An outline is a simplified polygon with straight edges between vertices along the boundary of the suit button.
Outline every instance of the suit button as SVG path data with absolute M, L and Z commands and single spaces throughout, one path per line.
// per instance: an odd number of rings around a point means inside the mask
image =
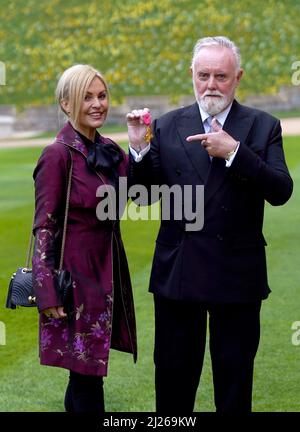
M 225 206 L 223 206 L 221 207 L 224 212 L 227 212 L 228 210 L 229 209 Z
M 223 240 L 223 236 L 219 234 L 216 235 L 218 236 L 216 236 L 219 241 L 222 241 Z
M 175 169 L 177 170 L 175 171 L 177 176 L 180 176 L 181 175 L 181 171 L 179 169 Z

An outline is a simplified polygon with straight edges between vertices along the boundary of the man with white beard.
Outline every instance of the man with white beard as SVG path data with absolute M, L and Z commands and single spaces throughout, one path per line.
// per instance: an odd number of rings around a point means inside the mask
M 191 412 L 194 408 L 195 397 L 200 380 L 206 343 L 207 323 L 209 319 L 209 344 L 212 366 L 216 411 L 243 413 L 251 411 L 254 360 L 259 343 L 261 302 L 269 296 L 270 289 L 268 284 L 265 251 L 266 242 L 262 233 L 264 206 L 265 200 L 272 205 L 283 205 L 290 197 L 294 186 L 284 159 L 280 121 L 265 112 L 241 105 L 235 99 L 235 91 L 243 75 L 239 50 L 235 44 L 225 37 L 208 37 L 199 40 L 195 46 L 191 66 L 196 104 L 167 113 L 152 123 L 153 138 L 149 147 L 143 136 L 147 130 L 140 120 L 146 110 L 136 110 L 128 114 L 128 129 L 132 155 L 129 177 L 132 184 L 140 183 L 149 186 L 158 184 L 175 185 L 204 185 L 204 226 L 200 231 L 186 232 L 184 220 L 162 220 L 156 244 L 149 290 L 154 294 L 155 316 L 155 378 L 157 411 L 165 413 Z

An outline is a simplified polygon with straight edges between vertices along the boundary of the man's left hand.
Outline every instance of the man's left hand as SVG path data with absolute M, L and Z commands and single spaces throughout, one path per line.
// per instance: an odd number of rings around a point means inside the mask
M 217 157 L 225 159 L 227 158 L 229 153 L 236 150 L 238 142 L 220 127 L 214 118 L 211 123 L 213 132 L 189 136 L 185 139 L 189 142 L 196 141 L 201 141 L 201 144 L 206 150 L 211 157 Z

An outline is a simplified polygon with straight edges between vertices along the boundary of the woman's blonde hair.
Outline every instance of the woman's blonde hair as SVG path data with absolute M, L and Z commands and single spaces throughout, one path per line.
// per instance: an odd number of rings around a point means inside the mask
M 107 92 L 108 97 L 108 86 L 102 74 L 92 66 L 83 64 L 77 64 L 65 70 L 58 82 L 56 90 L 56 98 L 63 112 L 70 117 L 74 124 L 77 125 L 77 121 L 80 113 L 80 108 L 89 87 L 94 78 L 97 77 L 101 80 Z M 62 104 L 63 100 L 69 103 L 69 111 L 66 112 Z

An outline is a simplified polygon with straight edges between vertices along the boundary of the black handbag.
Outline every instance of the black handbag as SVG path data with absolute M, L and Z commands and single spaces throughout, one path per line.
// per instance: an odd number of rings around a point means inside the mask
M 29 266 L 32 251 L 33 239 L 32 229 L 31 231 L 30 240 L 27 255 L 25 267 L 18 268 L 16 272 L 12 276 L 9 285 L 6 303 L 6 308 L 14 309 L 18 306 L 29 307 L 37 306 L 36 300 L 36 296 L 33 289 L 32 270 Z M 61 249 L 59 269 L 54 271 L 55 279 L 55 284 L 57 291 L 57 295 L 61 304 L 62 304 L 66 313 L 70 312 L 73 308 L 72 283 L 72 278 L 70 273 L 67 269 L 62 269 L 68 215 L 71 186 L 73 165 L 73 161 L 71 151 L 69 151 L 71 158 L 71 162 L 68 180 L 66 203 Z
M 9 285 L 8 293 L 6 303 L 7 308 L 15 309 L 17 305 L 20 306 L 36 306 L 34 292 L 33 294 L 32 274 L 32 270 L 25 267 L 23 268 L 18 268 L 11 278 Z

